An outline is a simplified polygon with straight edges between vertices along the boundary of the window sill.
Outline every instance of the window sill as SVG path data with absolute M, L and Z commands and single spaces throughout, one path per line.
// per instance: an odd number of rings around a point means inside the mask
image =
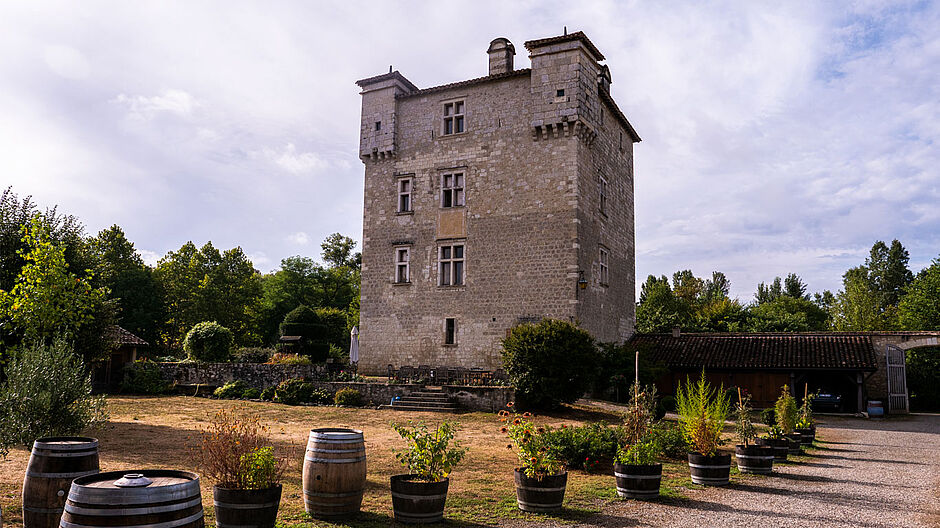
M 449 291 L 462 291 L 466 289 L 466 285 L 438 285 L 437 288 L 438 290 Z
M 411 286 L 413 282 L 409 281 L 407 282 L 392 282 L 391 284 L 394 286 Z
M 449 348 L 455 348 L 459 345 L 456 343 L 449 343 L 451 344 L 446 343 L 441 345 L 444 347 Z
M 447 139 L 451 138 L 460 137 L 468 134 L 469 130 L 464 130 L 463 132 L 448 134 L 442 134 L 438 135 L 435 139 Z
M 599 282 L 598 285 L 604 288 L 609 288 L 609 283 L 601 282 Z
M 465 203 L 464 205 L 446 207 L 444 206 L 440 206 L 439 209 L 443 211 L 446 210 L 459 210 L 464 209 L 467 207 Z
M 414 210 L 409 210 L 411 211 L 397 211 L 396 214 L 397 216 L 401 216 L 414 215 Z

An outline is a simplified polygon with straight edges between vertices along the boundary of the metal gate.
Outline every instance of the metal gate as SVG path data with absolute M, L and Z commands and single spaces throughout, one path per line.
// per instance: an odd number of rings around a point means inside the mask
M 888 413 L 909 413 L 909 408 L 908 396 L 906 384 L 905 353 L 901 348 L 893 345 L 886 345 L 886 366 L 888 398 Z

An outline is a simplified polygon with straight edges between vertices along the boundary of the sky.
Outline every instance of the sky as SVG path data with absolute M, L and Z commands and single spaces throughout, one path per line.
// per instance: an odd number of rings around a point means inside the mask
M 635 148 L 636 266 L 638 287 L 645 277 L 687 269 L 704 278 L 719 269 L 731 279 L 733 295 L 750 302 L 757 283 L 796 271 L 813 291 L 838 290 L 845 269 L 861 264 L 875 240 L 902 240 L 915 272 L 940 255 L 940 2 L 586 1 L 363 2 L 121 1 L 56 2 L 4 0 L 0 5 L 0 186 L 80 218 L 90 234 L 118 223 L 149 264 L 188 241 L 224 248 L 241 246 L 259 270 L 268 272 L 290 255 L 319 256 L 321 240 L 336 231 L 361 240 L 364 167 L 357 156 L 360 100 L 355 80 L 387 72 L 390 64 L 420 88 L 486 75 L 488 42 L 499 36 L 516 44 L 516 69 L 530 65 L 523 41 L 583 30 L 607 58 L 613 81 L 611 93 L 643 139 Z

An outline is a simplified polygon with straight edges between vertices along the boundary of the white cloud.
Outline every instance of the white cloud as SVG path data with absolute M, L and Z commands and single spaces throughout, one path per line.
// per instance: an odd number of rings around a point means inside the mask
M 330 164 L 314 152 L 298 152 L 293 143 L 288 143 L 281 149 L 265 148 L 260 151 L 261 156 L 286 171 L 293 174 L 307 174 L 324 169 Z
M 91 68 L 85 56 L 78 50 L 69 46 L 55 45 L 50 45 L 45 48 L 43 55 L 44 60 L 47 66 L 56 74 L 67 79 L 78 80 L 85 79 L 89 76 Z
M 155 266 L 158 262 L 163 256 L 163 255 L 154 251 L 143 249 L 139 249 L 138 252 L 145 264 L 151 266 Z
M 199 104 L 193 96 L 185 91 L 171 88 L 160 95 L 150 96 L 129 96 L 123 93 L 120 94 L 112 100 L 127 109 L 129 117 L 140 120 L 149 120 L 162 113 L 167 113 L 186 118 L 191 116 L 194 110 Z
M 307 233 L 300 231 L 287 236 L 287 240 L 293 244 L 301 246 L 304 246 L 310 243 L 310 238 Z

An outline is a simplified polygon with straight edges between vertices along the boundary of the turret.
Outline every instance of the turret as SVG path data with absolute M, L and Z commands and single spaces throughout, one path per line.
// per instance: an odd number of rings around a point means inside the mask
M 391 71 L 391 66 L 389 73 L 357 81 L 356 84 L 361 87 L 362 105 L 359 155 L 362 160 L 370 159 L 375 160 L 390 158 L 396 156 L 396 115 L 397 105 L 396 96 L 419 90 L 418 88 L 397 71 Z

